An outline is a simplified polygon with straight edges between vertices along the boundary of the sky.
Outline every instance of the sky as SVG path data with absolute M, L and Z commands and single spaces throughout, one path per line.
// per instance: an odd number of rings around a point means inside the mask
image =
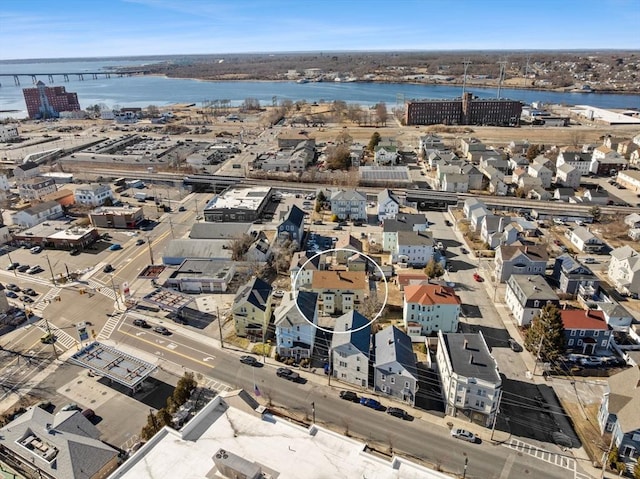
M 152 55 L 314 51 L 482 50 L 501 50 L 640 49 L 640 0 L 1 0 L 0 5 L 0 59 L 63 58 Z

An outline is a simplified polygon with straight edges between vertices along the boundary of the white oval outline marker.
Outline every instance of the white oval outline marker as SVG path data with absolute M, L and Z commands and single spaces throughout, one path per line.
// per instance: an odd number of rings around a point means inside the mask
M 292 287 L 292 291 L 294 298 L 296 308 L 303 318 L 313 327 L 325 332 L 335 334 L 350 334 L 361 330 L 369 326 L 380 317 L 387 303 L 389 294 L 388 283 L 382 269 L 378 263 L 366 254 L 349 249 L 343 248 L 334 248 L 316 253 L 315 255 L 305 261 L 296 274 Z M 385 285 L 385 297 L 380 309 L 374 317 L 374 318 L 364 325 L 356 329 L 352 329 L 345 331 L 336 331 L 324 328 L 314 323 L 301 311 L 297 300 L 298 292 L 296 287 L 300 274 L 310 261 L 326 253 L 336 252 L 340 251 L 345 251 L 352 254 L 357 254 L 363 256 L 372 263 L 374 264 L 380 273 Z

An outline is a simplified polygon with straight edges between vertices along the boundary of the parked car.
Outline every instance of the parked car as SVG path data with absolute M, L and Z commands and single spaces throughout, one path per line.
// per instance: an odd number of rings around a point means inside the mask
M 316 220 L 312 223 L 315 225 L 322 225 L 324 224 L 322 220 Z
M 121 244 L 115 243 L 108 248 L 110 251 L 114 251 L 121 250 L 122 248 Z
M 454 225 L 453 224 L 450 220 L 445 220 L 445 222 L 446 226 L 450 227 Z
M 276 298 L 280 298 L 284 297 L 284 296 L 286 292 L 283 290 L 277 290 L 273 293 L 273 297 Z
M 88 420 L 92 420 L 95 416 L 95 414 L 94 410 L 88 408 L 82 411 L 82 415 Z
M 29 296 L 37 296 L 38 294 L 36 291 L 31 288 L 25 288 L 27 289 L 23 289 L 23 293 Z
M 69 403 L 61 408 L 61 411 L 81 411 L 81 409 L 77 404 L 73 403 Z
M 251 366 L 255 366 L 259 364 L 258 360 L 254 357 L 249 355 L 244 355 L 240 357 L 240 362 Z
M 165 327 L 161 326 L 155 326 L 153 329 L 153 331 L 162 335 L 169 335 L 171 334 L 169 330 Z
M 477 282 L 483 282 L 484 280 L 478 273 L 474 273 L 473 276 L 474 280 Z
M 8 264 L 7 270 L 11 271 L 17 269 L 20 265 L 20 263 L 15 262 Z
M 135 244 L 137 245 L 135 246 L 139 246 L 145 243 L 145 240 L 143 239 L 138 239 Z
M 287 368 L 278 368 L 276 372 L 277 376 L 281 377 L 293 382 L 296 382 L 300 380 L 300 377 L 298 373 L 291 370 Z
M 33 254 L 37 254 L 41 252 L 42 252 L 43 248 L 40 246 L 35 246 L 30 249 L 30 252 Z
M 9 290 L 5 292 L 6 297 L 11 298 L 18 298 L 18 294 L 13 291 Z
M 30 265 L 21 265 L 16 268 L 18 272 L 22 272 L 23 273 L 30 269 Z
M 115 268 L 110 264 L 108 264 L 104 266 L 103 271 L 105 273 L 109 273 L 113 271 L 114 271 Z
M 75 256 L 80 254 L 80 250 L 75 248 L 69 251 L 69 253 L 71 256 Z
M 186 209 L 184 206 L 180 206 L 178 209 L 179 212 L 183 212 L 187 210 Z
M 462 247 L 461 246 L 460 250 L 462 254 L 468 254 L 469 252 L 466 248 Z
M 386 412 L 390 415 L 400 418 L 404 420 L 410 420 L 414 418 L 410 415 L 403 409 L 396 407 L 389 407 Z
M 360 400 L 360 404 L 365 406 L 376 410 L 380 410 L 384 408 L 383 407 L 382 404 L 378 401 L 374 399 L 370 398 L 362 397 Z
M 360 399 L 356 393 L 352 391 L 344 391 L 344 390 L 339 393 L 341 399 L 347 400 L 353 402 L 358 402 L 361 400 Z
M 36 274 L 40 272 L 44 271 L 41 267 L 40 265 L 35 265 L 27 270 L 26 272 L 31 275 Z
M 459 429 L 452 429 L 451 432 L 451 436 L 455 438 L 461 439 L 472 443 L 475 443 L 477 439 L 475 435 L 467 430 L 461 429 L 457 428 Z
M 134 318 L 133 323 L 134 326 L 143 327 L 145 328 L 148 327 L 148 323 L 143 319 L 135 319 Z
M 14 292 L 20 292 L 21 290 L 21 289 L 18 285 L 10 283 L 6 285 L 6 289 L 7 289 Z
M 21 297 L 20 300 L 25 303 L 32 303 L 35 301 L 30 297 L 25 295 Z
M 51 344 L 55 342 L 56 340 L 56 338 L 53 333 L 50 333 L 46 334 L 40 338 L 41 343 L 46 344 Z
M 585 264 L 596 264 L 597 262 L 598 261 L 594 258 L 592 257 L 588 257 L 583 260 Z
M 507 342 L 508 342 L 509 347 L 515 352 L 522 352 L 523 350 L 522 346 L 516 341 L 512 338 L 509 338 Z

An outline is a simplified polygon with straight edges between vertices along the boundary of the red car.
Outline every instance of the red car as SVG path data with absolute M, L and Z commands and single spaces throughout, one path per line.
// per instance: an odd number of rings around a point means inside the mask
M 473 277 L 475 281 L 479 282 L 483 282 L 484 280 L 478 273 L 474 273 Z

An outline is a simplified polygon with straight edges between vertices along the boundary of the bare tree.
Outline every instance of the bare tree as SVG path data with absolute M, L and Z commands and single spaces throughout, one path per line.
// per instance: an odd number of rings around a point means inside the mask
M 387 103 L 381 102 L 376 105 L 375 109 L 377 118 L 377 122 L 381 125 L 385 126 L 386 124 L 388 113 L 386 105 L 386 104 Z
M 228 247 L 232 252 L 232 261 L 240 261 L 244 260 L 246 254 L 249 248 L 253 242 L 253 237 L 247 234 L 243 234 L 242 236 L 233 240 L 229 242 Z

